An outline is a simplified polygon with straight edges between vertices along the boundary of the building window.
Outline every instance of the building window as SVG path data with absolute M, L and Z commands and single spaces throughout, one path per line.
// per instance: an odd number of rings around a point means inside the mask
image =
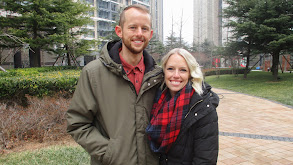
M 111 26 L 112 25 L 107 22 L 103 21 L 98 21 L 98 29 L 101 30 L 110 30 Z
M 112 21 L 114 21 L 118 20 L 118 15 L 113 13 L 112 14 Z
M 89 16 L 93 17 L 94 15 L 94 11 L 90 11 L 88 12 Z
M 148 0 L 135 0 L 145 4 L 150 4 L 150 1 Z M 137 4 L 137 2 L 133 1 L 133 4 Z
M 111 10 L 116 12 L 117 10 L 117 5 L 113 3 L 111 5 Z
M 94 5 L 94 0 L 83 0 L 88 4 Z
M 150 3 L 149 0 L 138 0 L 141 2 L 148 4 Z
M 94 37 L 95 35 L 94 31 L 90 31 L 86 34 L 84 34 L 84 37 L 87 38 L 96 38 Z
M 98 31 L 99 35 L 99 36 L 104 37 L 109 36 L 111 32 L 109 31 L 105 31 L 101 30 L 103 31 Z
M 93 29 L 94 25 L 94 22 L 90 22 L 92 23 L 87 24 L 87 27 L 92 27 Z
M 103 10 L 99 11 L 99 16 L 100 18 L 109 19 L 109 17 L 110 13 L 106 11 L 101 11 Z
M 102 9 L 109 9 L 109 2 L 101 1 L 99 1 L 99 8 Z

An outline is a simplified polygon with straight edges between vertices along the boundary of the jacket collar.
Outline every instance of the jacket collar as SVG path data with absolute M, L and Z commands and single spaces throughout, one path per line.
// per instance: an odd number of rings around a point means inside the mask
M 204 82 L 203 89 L 204 91 L 202 95 L 197 94 L 199 93 L 194 93 L 194 94 L 191 99 L 190 104 L 190 108 L 189 106 L 190 111 L 188 115 L 187 115 L 183 124 L 184 128 L 188 128 L 194 123 L 198 120 L 203 117 L 210 112 L 211 109 L 209 109 L 202 111 L 202 108 L 207 105 L 207 100 L 205 100 L 210 98 L 212 93 L 211 90 L 212 87 L 209 84 L 205 83 Z M 215 100 L 217 103 L 209 102 L 215 106 L 215 107 L 217 106 L 219 100 Z M 211 96 L 214 97 L 215 99 L 219 99 L 218 98 L 217 96 Z M 201 104 L 202 102 L 206 102 L 202 104 Z M 212 106 L 211 104 L 210 106 Z

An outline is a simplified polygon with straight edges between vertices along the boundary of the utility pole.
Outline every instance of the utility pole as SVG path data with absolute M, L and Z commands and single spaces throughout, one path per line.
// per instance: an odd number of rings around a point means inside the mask
M 183 10 L 182 8 L 182 12 L 180 25 L 180 29 L 179 42 L 179 46 L 182 47 L 182 33 L 183 19 Z
M 174 29 L 173 17 L 173 13 L 172 15 L 172 22 L 171 35 L 171 41 L 170 46 L 171 44 L 171 50 L 173 47 L 173 42 L 174 34 L 173 27 Z

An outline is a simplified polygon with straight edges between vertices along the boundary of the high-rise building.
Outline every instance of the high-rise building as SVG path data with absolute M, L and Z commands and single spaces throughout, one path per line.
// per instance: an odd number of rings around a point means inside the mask
M 157 37 L 157 39 L 163 43 L 163 0 L 151 0 L 150 7 L 151 7 L 150 12 L 151 10 L 152 20 L 152 27 L 154 31 L 155 37 Z
M 113 28 L 112 24 L 118 21 L 119 19 L 119 15 L 122 9 L 127 6 L 133 4 L 140 4 L 145 6 L 149 9 L 152 16 L 152 24 L 154 31 L 154 36 L 156 36 L 161 42 L 163 39 L 163 0 L 86 0 L 84 1 L 88 3 L 97 9 L 94 12 L 90 13 L 93 23 L 87 26 L 87 29 L 91 29 L 92 33 L 90 33 L 86 36 L 83 37 L 86 39 L 96 39 L 100 37 L 104 37 L 108 36 L 113 29 Z
M 233 34 L 232 30 L 233 31 L 231 27 L 228 27 L 224 26 L 228 23 L 229 23 L 230 20 L 233 20 L 233 18 L 223 18 L 222 21 L 223 26 L 222 31 L 222 43 L 224 47 L 226 43 L 232 40 L 235 40 L 235 38 L 233 38 Z M 223 2 L 222 6 L 223 10 L 228 7 L 228 4 L 224 2 Z
M 199 45 L 205 42 L 206 41 L 215 45 L 216 46 L 221 46 L 222 44 L 222 19 L 221 15 L 222 11 L 222 0 L 194 0 L 193 13 L 194 17 L 193 18 L 193 43 L 197 45 Z

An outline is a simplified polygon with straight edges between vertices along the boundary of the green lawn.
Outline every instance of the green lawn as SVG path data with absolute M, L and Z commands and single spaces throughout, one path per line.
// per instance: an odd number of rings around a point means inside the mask
M 79 146 L 72 147 L 66 146 L 53 146 L 51 147 L 34 151 L 28 151 L 16 153 L 5 155 L 0 156 L 0 164 L 3 165 L 89 165 L 90 163 L 90 158 L 88 154 Z
M 208 83 L 213 87 L 216 88 L 226 89 L 259 97 L 265 98 L 270 100 L 279 102 L 283 104 L 293 106 L 293 73 L 279 73 L 279 77 L 280 77 L 279 81 L 273 81 L 273 75 L 269 72 L 255 71 L 251 71 L 253 72 L 249 73 L 247 79 L 243 79 L 243 74 L 239 75 L 236 77 L 233 75 L 225 75 L 215 76 L 207 76 L 204 80 Z

